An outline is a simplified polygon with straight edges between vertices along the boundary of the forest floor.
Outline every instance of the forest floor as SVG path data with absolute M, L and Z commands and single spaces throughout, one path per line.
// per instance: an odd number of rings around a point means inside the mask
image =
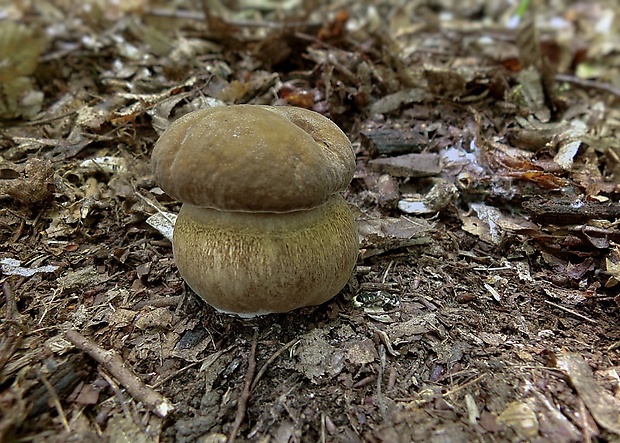
M 618 441 L 620 437 L 620 230 L 620 7 L 616 1 L 537 1 L 524 8 L 513 1 L 300 0 L 196 1 L 44 0 L 0 5 L 0 379 L 0 441 L 223 442 L 369 442 Z M 219 314 L 193 294 L 178 274 L 163 225 L 181 206 L 158 189 L 150 170 L 150 155 L 155 141 L 171 121 L 196 108 L 243 103 L 300 106 L 322 113 L 338 124 L 353 141 L 358 169 L 345 197 L 355 211 L 362 245 L 354 276 L 339 295 L 320 306 L 247 320 Z

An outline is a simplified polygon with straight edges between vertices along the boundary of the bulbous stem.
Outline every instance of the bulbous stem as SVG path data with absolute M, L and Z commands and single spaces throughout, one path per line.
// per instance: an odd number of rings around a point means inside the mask
M 179 271 L 190 287 L 208 303 L 221 311 L 248 316 L 287 311 L 304 306 L 318 305 L 330 299 L 342 289 L 350 277 L 358 255 L 358 238 L 353 216 L 345 200 L 337 193 L 322 206 L 309 210 L 286 213 L 253 213 L 220 211 L 183 204 L 176 223 L 173 240 L 174 255 Z

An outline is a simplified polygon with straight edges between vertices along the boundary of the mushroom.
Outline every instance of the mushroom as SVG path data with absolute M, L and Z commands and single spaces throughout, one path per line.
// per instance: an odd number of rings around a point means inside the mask
M 355 169 L 355 156 L 348 138 L 335 124 L 322 115 L 302 108 L 249 105 L 235 105 L 194 111 L 173 122 L 156 143 L 152 156 L 152 166 L 158 184 L 167 194 L 183 203 L 174 228 L 173 253 L 179 272 L 194 292 L 219 311 L 247 317 L 271 313 L 286 312 L 300 307 L 318 305 L 332 298 L 343 288 L 350 277 L 358 255 L 358 240 L 354 218 L 346 202 L 339 192 L 347 188 Z

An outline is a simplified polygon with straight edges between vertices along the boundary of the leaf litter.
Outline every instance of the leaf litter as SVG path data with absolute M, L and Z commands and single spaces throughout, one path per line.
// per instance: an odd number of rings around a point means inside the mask
M 1 5 L 0 48 L 0 244 L 2 296 L 0 309 L 0 439 L 44 441 L 274 441 L 559 441 L 616 440 L 619 433 L 617 412 L 619 331 L 618 327 L 620 126 L 617 45 L 620 11 L 616 2 L 454 2 L 263 0 L 176 2 L 137 0 L 129 2 L 48 0 Z M 362 248 L 355 274 L 341 294 L 321 307 L 246 321 L 217 314 L 187 288 L 176 271 L 169 242 L 179 206 L 156 187 L 148 161 L 154 142 L 171 121 L 194 109 L 237 103 L 303 106 L 329 116 L 352 138 L 358 161 L 355 179 L 344 195 L 355 208 Z

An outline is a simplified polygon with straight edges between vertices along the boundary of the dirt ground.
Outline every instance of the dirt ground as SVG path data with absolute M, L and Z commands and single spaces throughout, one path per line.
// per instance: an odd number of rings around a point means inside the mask
M 345 1 L 300 0 L 176 1 L 48 0 L 6 2 L 0 5 L 0 399 L 0 441 L 221 442 L 373 442 L 616 441 L 620 439 L 619 303 L 620 273 L 620 51 L 620 9 L 616 1 L 377 0 Z M 355 212 L 360 236 L 360 256 L 353 276 L 340 294 L 321 306 L 246 320 L 217 313 L 192 293 L 177 273 L 168 234 L 180 205 L 159 189 L 150 171 L 150 155 L 155 141 L 171 121 L 194 109 L 242 103 L 299 106 L 318 111 L 335 121 L 351 139 L 357 155 L 357 172 L 345 196 Z

